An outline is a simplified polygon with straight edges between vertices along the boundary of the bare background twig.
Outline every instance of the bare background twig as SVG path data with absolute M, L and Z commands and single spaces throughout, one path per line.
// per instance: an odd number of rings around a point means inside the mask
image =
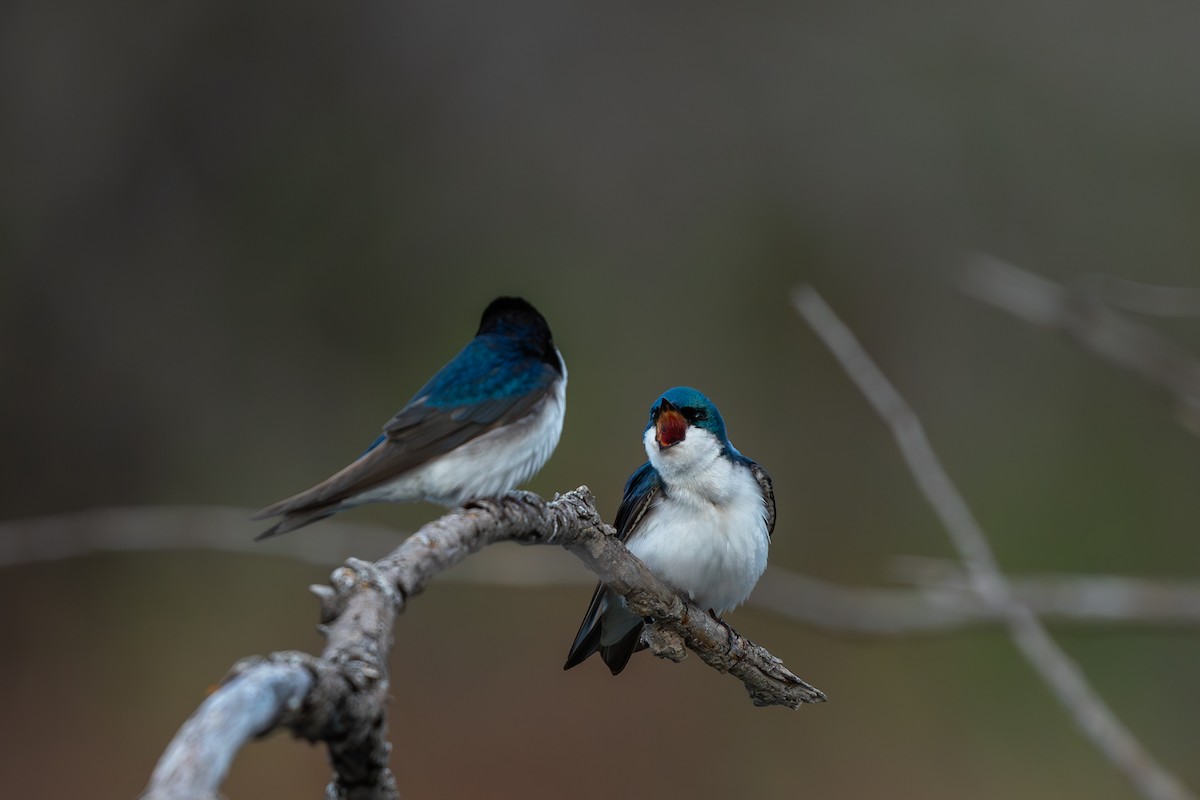
M 281 537 L 266 548 L 252 540 L 253 524 L 247 521 L 252 509 L 193 506 L 104 508 L 78 513 L 0 522 L 0 568 L 105 553 L 172 551 L 213 551 L 290 559 L 323 567 L 355 556 L 378 557 L 392 549 L 407 534 L 382 527 L 336 519 L 325 522 L 320 536 Z M 966 627 L 998 624 L 1003 615 L 977 597 L 960 567 L 939 559 L 904 556 L 894 558 L 889 577 L 910 587 L 857 586 L 841 584 L 771 565 L 747 604 L 832 633 L 897 636 L 954 632 Z M 1010 586 L 1023 603 L 1040 616 L 1060 624 L 1200 627 L 1200 582 L 1110 575 L 1009 575 Z M 558 550 L 493 547 L 453 567 L 439 577 L 439 582 L 522 587 L 591 586 L 595 576 Z
M 1090 352 L 1134 373 L 1165 390 L 1174 398 L 1180 421 L 1190 432 L 1200 435 L 1200 361 L 1168 337 L 1108 307 L 1094 294 L 1065 287 L 990 255 L 975 255 L 962 273 L 962 287 L 969 295 L 1032 323 L 1063 332 Z
M 974 626 L 999 624 L 1005 619 L 1002 612 L 978 598 L 962 571 L 940 560 L 908 557 L 897 559 L 892 573 L 903 582 L 917 584 L 917 588 L 845 586 L 779 568 L 770 568 L 754 592 L 749 604 L 829 632 L 894 636 L 951 632 Z M 1200 623 L 1200 585 L 1192 581 L 1080 575 L 1037 575 L 1012 577 L 1009 582 L 1017 598 L 1039 616 L 1059 624 L 1194 627 Z
M 1167 317 L 1189 317 L 1200 316 L 1200 288 L 1159 285 L 1099 274 L 1084 276 L 1078 284 L 1082 290 L 1092 294 L 1112 307 L 1145 315 Z
M 1081 670 L 1055 643 L 1035 614 L 1018 599 L 1001 571 L 982 528 L 936 456 L 916 414 L 863 349 L 857 339 L 813 288 L 801 287 L 794 297 L 796 308 L 836 358 L 892 432 L 916 483 L 943 523 L 963 562 L 972 587 L 985 604 L 1003 614 L 1014 643 L 1089 739 L 1147 800 L 1187 800 L 1195 797 L 1143 748 L 1086 680 Z M 1040 322 L 1063 306 L 1042 295 L 1037 302 L 1021 306 Z M 1021 291 L 1040 292 L 1044 287 L 1026 275 L 1007 297 L 1017 306 Z M 1096 348 L 1120 358 L 1123 351 L 1119 346 L 1110 347 L 1101 339 L 1087 338 Z M 1147 347 L 1164 347 L 1161 343 L 1141 336 Z M 992 276 L 1000 274 L 997 266 L 985 267 Z M 977 285 L 982 295 L 994 294 Z M 1173 367 L 1182 362 L 1172 358 Z M 1160 380 L 1171 376 L 1161 372 Z

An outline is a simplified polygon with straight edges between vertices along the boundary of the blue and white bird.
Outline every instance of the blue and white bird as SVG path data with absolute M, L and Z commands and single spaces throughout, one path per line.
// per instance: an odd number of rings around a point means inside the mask
M 614 524 L 625 545 L 658 577 L 701 608 L 718 616 L 745 601 L 766 567 L 770 539 L 775 523 L 775 502 L 771 479 L 762 467 L 733 448 L 718 408 L 702 393 L 690 387 L 674 387 L 659 397 L 652 407 L 642 440 L 649 459 L 629 477 Z M 622 671 L 639 646 L 645 620 L 629 610 L 623 599 L 600 583 L 572 645 L 564 669 L 576 666 L 598 650 L 614 676 Z
M 282 534 L 350 508 L 373 502 L 405 503 L 424 500 L 453 507 L 473 498 L 500 495 L 530 478 L 545 464 L 559 441 L 564 419 L 567 371 L 544 317 L 522 298 L 499 297 L 485 308 L 476 337 L 435 375 L 383 428 L 383 432 L 360 458 L 314 487 L 259 511 L 253 519 L 281 516 L 282 520 L 256 538 L 261 539 Z

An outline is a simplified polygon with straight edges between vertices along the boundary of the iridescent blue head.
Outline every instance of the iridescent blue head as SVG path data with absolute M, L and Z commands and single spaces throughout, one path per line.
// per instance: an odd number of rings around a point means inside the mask
M 540 334 L 546 339 L 550 338 L 549 328 L 544 318 L 529 302 L 522 298 L 501 296 L 493 300 L 484 310 L 477 335 L 484 334 L 515 335 L 527 336 L 531 333 Z
M 527 301 L 519 297 L 498 297 L 489 304 L 483 313 L 477 335 L 501 337 L 527 354 L 552 365 L 561 374 L 560 364 L 549 326 L 542 315 Z
M 685 441 L 689 427 L 697 428 L 710 432 L 725 448 L 731 448 L 723 419 L 716 406 L 702 393 L 694 388 L 681 386 L 672 388 L 663 393 L 651 407 L 647 430 L 653 427 L 656 431 L 655 440 L 661 451 Z

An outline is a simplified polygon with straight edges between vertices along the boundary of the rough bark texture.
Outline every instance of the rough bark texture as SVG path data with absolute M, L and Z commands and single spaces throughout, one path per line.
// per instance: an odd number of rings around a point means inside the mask
M 206 699 L 195 714 L 186 722 L 162 756 L 151 778 L 147 797 L 186 800 L 217 800 L 219 786 L 239 749 L 250 739 L 275 726 L 283 714 L 303 703 L 313 690 L 313 674 L 302 665 L 256 659 L 238 664 L 219 690 Z
M 656 619 L 647 638 L 654 653 L 678 662 L 689 648 L 710 666 L 741 679 L 756 706 L 779 705 L 793 708 L 826 700 L 822 693 L 786 669 L 779 659 L 675 594 L 629 552 L 599 516 L 589 489 L 583 487 L 549 502 L 529 493 L 514 492 L 497 499 L 475 501 L 426 525 L 385 558 L 373 563 L 351 558 L 331 574 L 331 585 L 311 587 L 321 601 L 321 628 L 328 642 L 320 658 L 301 653 L 280 653 L 239 662 L 217 690 L 182 727 L 156 767 L 145 795 L 148 800 L 215 798 L 235 754 L 247 740 L 284 726 L 305 739 L 327 742 L 335 772 L 325 796 L 331 800 L 390 800 L 399 796 L 388 763 L 390 748 L 386 733 L 387 664 L 396 614 L 439 573 L 488 545 L 503 541 L 564 546 L 625 599 L 636 613 Z

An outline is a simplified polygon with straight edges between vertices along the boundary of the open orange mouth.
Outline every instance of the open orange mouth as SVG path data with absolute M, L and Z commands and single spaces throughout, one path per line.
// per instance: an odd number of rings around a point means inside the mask
M 674 409 L 663 409 L 656 418 L 656 441 L 661 449 L 666 449 L 684 440 L 686 435 L 687 423 L 682 413 Z

